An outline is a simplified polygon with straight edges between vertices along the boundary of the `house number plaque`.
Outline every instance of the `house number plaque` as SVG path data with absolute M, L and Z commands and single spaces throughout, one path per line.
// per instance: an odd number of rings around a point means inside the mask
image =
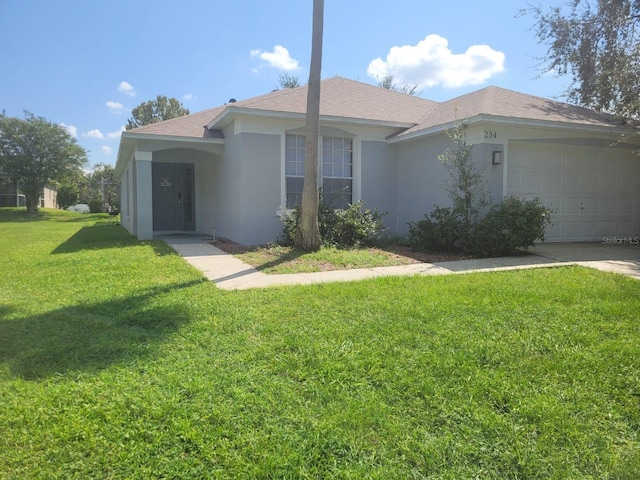
M 172 185 L 171 180 L 168 178 L 162 178 L 160 184 L 161 187 L 171 187 Z
M 486 130 L 484 132 L 484 138 L 487 139 L 494 138 L 492 139 L 497 139 L 497 133 L 496 131 Z

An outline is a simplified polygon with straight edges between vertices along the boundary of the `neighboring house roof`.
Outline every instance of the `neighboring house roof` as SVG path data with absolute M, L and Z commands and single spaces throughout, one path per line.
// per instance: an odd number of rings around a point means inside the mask
M 336 76 L 322 81 L 320 111 L 321 117 L 383 124 L 403 129 L 394 138 L 399 141 L 445 128 L 455 122 L 480 116 L 490 116 L 508 121 L 513 120 L 548 122 L 560 122 L 585 126 L 615 127 L 620 125 L 612 116 L 560 102 L 496 87 L 487 87 L 441 103 L 414 96 L 403 94 L 376 86 Z M 287 115 L 304 116 L 306 109 L 307 85 L 296 88 L 277 90 L 267 94 L 165 121 L 147 125 L 130 130 L 124 133 L 193 138 L 223 138 L 220 129 L 238 115 Z

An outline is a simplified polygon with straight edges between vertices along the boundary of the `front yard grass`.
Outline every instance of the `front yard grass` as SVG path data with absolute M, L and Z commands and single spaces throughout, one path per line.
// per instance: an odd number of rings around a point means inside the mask
M 275 244 L 263 246 L 244 246 L 226 241 L 212 243 L 217 247 L 231 254 L 260 271 L 269 274 L 307 273 L 325 271 L 405 265 L 422 262 L 431 263 L 435 262 L 457 260 L 471 257 L 456 253 L 433 253 L 414 251 L 408 246 L 392 243 L 378 247 L 345 249 L 324 246 L 318 252 L 306 252 L 292 247 Z
M 103 217 L 47 211 L 35 218 L 12 208 L 0 211 L 0 478 L 194 478 L 424 478 L 455 479 L 640 478 L 640 281 L 575 266 L 571 267 L 431 277 L 386 277 L 367 281 L 229 292 L 219 290 L 160 241 L 139 242 Z
M 333 270 L 342 270 L 347 269 L 402 265 L 416 263 L 413 259 L 374 248 L 362 249 L 340 249 L 333 247 L 324 247 L 316 252 L 306 252 L 289 247 L 276 245 L 248 249 L 246 252 L 236 254 L 235 256 L 260 271 L 271 274 L 306 273 Z

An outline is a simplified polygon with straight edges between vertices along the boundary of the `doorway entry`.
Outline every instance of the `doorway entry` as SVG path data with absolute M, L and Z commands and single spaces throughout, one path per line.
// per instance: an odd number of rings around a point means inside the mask
M 153 231 L 195 231 L 194 164 L 170 163 L 158 163 L 152 162 L 152 176 L 153 186 L 152 190 L 153 202 Z

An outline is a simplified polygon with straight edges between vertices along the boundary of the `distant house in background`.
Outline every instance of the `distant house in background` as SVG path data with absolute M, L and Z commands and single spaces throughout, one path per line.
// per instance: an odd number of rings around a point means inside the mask
M 21 192 L 9 179 L 6 175 L 0 172 L 0 207 L 25 207 L 26 205 L 25 196 Z M 43 208 L 57 208 L 57 189 L 55 185 L 47 185 L 44 189 L 40 198 L 39 199 L 39 206 Z
M 406 234 L 408 222 L 420 219 L 436 205 L 446 206 L 450 202 L 442 187 L 447 175 L 437 156 L 452 144 L 445 131 L 464 119 L 469 124 L 467 142 L 473 146 L 473 158 L 483 169 L 495 202 L 505 197 L 539 198 L 555 211 L 548 241 L 598 241 L 604 236 L 640 236 L 640 160 L 630 145 L 618 142 L 624 129 L 609 116 L 586 109 L 492 86 L 441 103 L 334 76 L 321 84 L 320 188 L 338 206 L 364 199 L 366 205 L 387 213 L 385 220 L 392 234 Z M 306 86 L 278 91 L 122 133 L 115 173 L 121 178 L 121 223 L 140 239 L 150 239 L 156 234 L 194 232 L 228 238 L 244 244 L 262 244 L 276 239 L 282 231 L 279 213 L 299 202 L 303 180 Z

